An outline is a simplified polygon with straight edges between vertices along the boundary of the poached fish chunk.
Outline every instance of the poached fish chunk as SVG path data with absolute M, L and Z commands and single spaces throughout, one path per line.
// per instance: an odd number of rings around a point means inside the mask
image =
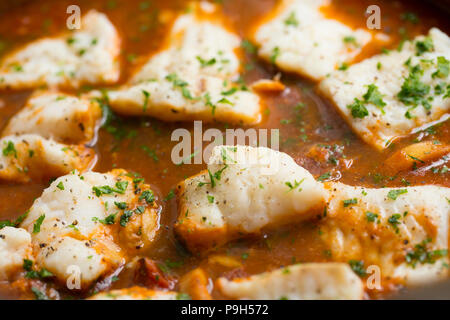
M 341 263 L 305 263 L 307 264 L 294 265 L 283 268 L 277 270 L 256 275 L 246 278 L 238 278 L 230 281 L 225 278 L 220 278 L 217 282 L 220 292 L 229 298 L 238 299 L 265 300 L 283 299 L 296 300 L 328 300 L 332 299 L 353 300 L 362 299 L 364 293 L 362 281 L 351 269 L 347 264 Z
M 181 15 L 175 22 L 168 36 L 168 47 L 150 58 L 146 64 L 134 76 L 127 85 L 116 91 L 109 91 L 109 103 L 116 112 L 126 115 L 147 115 L 167 121 L 180 121 L 201 120 L 209 122 L 215 120 L 231 123 L 255 124 L 261 120 L 260 99 L 256 94 L 238 84 L 240 64 L 237 53 L 240 45 L 240 40 L 238 36 L 226 30 L 222 25 L 217 22 L 206 20 L 200 17 L 201 13 Z
M 0 88 L 6 88 L 21 89 L 38 87 L 44 85 L 77 88 L 82 84 L 102 84 L 113 83 L 117 81 L 120 73 L 118 59 L 120 52 L 120 38 L 115 28 L 105 14 L 92 10 L 81 18 L 81 29 L 76 29 L 72 32 L 65 32 L 56 37 L 39 39 L 7 55 L 0 63 Z
M 84 171 L 90 167 L 95 158 L 95 154 L 93 150 L 82 145 L 69 145 L 58 143 L 52 140 L 42 138 L 41 136 L 33 134 L 26 134 L 17 136 L 13 135 L 4 137 L 0 139 L 0 180 L 22 182 L 27 182 L 33 180 L 39 180 L 52 178 L 67 174 L 73 170 Z
M 81 276 L 80 286 L 85 289 L 92 282 L 126 262 L 129 254 L 136 253 L 149 247 L 156 235 L 159 226 L 158 221 L 159 215 L 153 194 L 148 185 L 130 177 L 124 170 L 114 170 L 109 173 L 103 174 L 92 172 L 81 174 L 73 173 L 56 179 L 34 203 L 22 225 L 32 236 L 33 251 L 37 267 L 45 268 L 54 274 L 60 282 L 64 282 L 73 272 Z
M 79 98 L 71 95 L 60 93 L 45 92 L 35 95 L 27 101 L 23 109 L 18 112 L 9 122 L 2 134 L 3 136 L 29 134 L 37 134 L 47 139 L 52 139 L 59 142 L 73 144 L 79 144 L 91 141 L 94 137 L 97 125 L 102 115 L 101 108 L 97 102 Z
M 433 27 L 427 36 L 420 36 L 411 41 L 404 43 L 401 50 L 378 55 L 351 66 L 347 70 L 334 72 L 331 76 L 320 83 L 319 90 L 330 99 L 346 121 L 364 141 L 380 150 L 389 146 L 393 139 L 409 134 L 415 129 L 447 116 L 450 108 L 450 88 L 448 84 L 450 63 L 450 38 L 444 33 Z
M 370 33 L 360 29 L 354 30 L 338 21 L 326 18 L 320 11 L 320 7 L 327 4 L 328 0 L 283 0 L 274 17 L 257 28 L 254 39 L 259 48 L 258 53 L 260 57 L 275 64 L 282 70 L 297 73 L 315 80 L 319 80 L 343 64 L 352 60 L 371 39 Z
M 0 230 L 0 280 L 6 280 L 15 272 L 22 269 L 24 259 L 28 258 L 31 253 L 31 236 L 26 230 L 7 226 Z
M 184 300 L 185 295 L 170 291 L 153 290 L 135 286 L 130 288 L 114 290 L 99 293 L 89 298 L 91 300 Z
M 426 283 L 432 280 L 445 278 L 448 272 L 445 266 L 448 261 L 448 226 L 450 210 L 450 189 L 436 186 L 423 186 L 403 188 L 388 188 L 374 189 L 350 186 L 339 183 L 326 183 L 325 186 L 330 193 L 326 216 L 320 226 L 322 238 L 329 247 L 333 258 L 337 261 L 361 261 L 366 269 L 370 265 L 379 266 L 382 279 L 395 279 L 410 285 L 421 283 Z
M 286 154 L 262 147 L 257 148 L 241 146 L 232 147 L 228 146 L 218 146 L 213 149 L 207 170 L 182 182 L 178 187 L 179 214 L 175 229 L 191 250 L 206 249 L 219 245 L 242 235 L 258 233 L 263 229 L 310 218 L 325 206 L 326 193 L 321 183 L 317 182 L 309 172 L 297 165 L 293 159 Z

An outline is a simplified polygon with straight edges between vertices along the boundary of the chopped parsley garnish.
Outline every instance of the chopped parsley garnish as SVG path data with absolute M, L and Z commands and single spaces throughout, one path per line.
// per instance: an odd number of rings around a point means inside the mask
M 133 211 L 137 214 L 141 214 L 144 213 L 145 209 L 145 206 L 139 205 L 141 206 L 137 206 L 137 208 Z
M 419 19 L 415 13 L 411 12 L 406 12 L 401 14 L 401 19 L 405 21 L 412 22 L 410 23 L 417 24 L 419 21 Z
M 214 58 L 210 58 L 212 59 L 206 60 L 204 59 L 199 56 L 196 57 L 196 58 L 199 62 L 202 68 L 213 65 L 216 63 L 216 59 Z
M 148 105 L 150 94 L 148 91 L 144 90 L 142 90 L 142 93 L 144 96 L 143 111 L 146 112 Z
M 383 100 L 383 95 L 379 91 L 378 87 L 374 84 L 367 85 L 368 89 L 367 92 L 363 96 L 363 100 L 359 100 L 358 98 L 355 98 L 353 103 L 346 106 L 351 110 L 352 118 L 363 118 L 369 115 L 369 113 L 365 105 L 369 103 L 373 104 L 380 109 L 383 114 L 385 113 L 383 107 L 387 104 Z
M 181 161 L 181 162 L 175 165 L 179 166 L 185 164 L 186 162 L 190 162 L 190 160 L 194 158 L 198 153 L 198 151 L 196 151 L 192 153 Z
M 33 261 L 28 259 L 24 259 L 23 262 L 23 269 L 26 271 L 30 271 L 32 270 L 33 262 Z
M 437 68 L 436 73 L 435 71 L 432 75 L 433 78 L 439 77 L 438 78 L 447 78 L 450 72 L 450 61 L 448 60 L 443 56 L 439 56 L 438 58 L 437 56 Z
M 168 201 L 175 197 L 175 193 L 173 189 L 171 189 L 168 193 L 166 197 L 162 200 L 166 202 Z
M 397 234 L 399 231 L 398 224 L 402 223 L 398 220 L 401 218 L 401 214 L 393 214 L 388 218 L 388 222 L 394 229 Z
M 183 261 L 172 261 L 168 259 L 163 263 L 159 263 L 158 266 L 158 267 L 163 273 L 167 274 L 171 273 L 171 269 L 177 268 L 181 267 L 184 263 Z
M 10 65 L 15 72 L 21 72 L 23 71 L 23 67 L 19 64 L 18 63 L 14 63 Z
M 347 70 L 349 66 L 348 65 L 348 64 L 344 62 L 344 63 L 341 64 L 338 68 L 338 70 L 343 71 Z
M 186 81 L 179 79 L 177 75 L 174 73 L 173 73 L 166 76 L 166 80 L 172 82 L 174 88 L 180 88 L 182 92 L 183 97 L 190 100 L 194 99 L 191 94 L 188 88 L 187 89 L 188 84 Z
M 406 254 L 406 262 L 414 268 L 415 268 L 418 263 L 423 264 L 434 264 L 437 259 L 447 256 L 449 250 L 445 249 L 439 250 L 429 251 L 427 247 L 428 243 L 430 243 L 432 239 L 428 238 L 420 243 L 415 245 L 414 249 Z
M 26 212 L 26 213 L 20 216 L 14 221 L 6 220 L 0 221 L 0 229 L 2 229 L 5 227 L 16 227 L 22 223 L 28 215 L 29 213 L 29 211 Z
M 273 64 L 275 64 L 276 60 L 278 57 L 280 53 L 280 51 L 279 47 L 275 47 L 272 52 L 272 55 L 270 57 L 270 62 Z
M 251 42 L 246 39 L 244 39 L 241 43 L 241 47 L 249 54 L 255 54 L 257 49 L 256 48 Z
M 359 100 L 360 99 L 355 98 L 353 104 L 347 105 L 347 109 L 348 107 L 351 111 L 353 118 L 361 118 L 361 119 L 369 115 L 369 113 L 366 107 L 364 106 L 363 101 Z
M 126 227 L 126 225 L 129 221 L 129 220 L 133 214 L 133 211 L 129 210 L 125 210 L 123 214 L 121 215 L 120 220 L 120 224 L 122 227 Z
M 153 192 L 150 190 L 146 190 L 139 196 L 139 200 L 145 200 L 146 203 L 149 204 L 153 203 L 155 199 Z
M 233 105 L 233 103 L 227 99 L 225 98 L 223 98 L 218 101 L 216 102 L 219 103 Z
M 446 84 L 444 83 L 440 83 L 438 84 L 434 87 L 434 91 L 435 95 L 439 96 L 440 95 L 444 93 L 445 93 L 446 87 L 449 88 L 450 88 L 450 85 L 446 86 Z
M 347 36 L 343 38 L 343 42 L 347 44 L 352 44 L 356 47 L 360 46 L 359 45 L 357 42 L 356 38 L 353 36 Z
M 102 195 L 107 194 L 112 194 L 113 192 L 121 194 L 124 194 L 128 185 L 128 181 L 120 181 L 116 182 L 115 187 L 106 186 L 102 186 L 96 187 L 95 185 L 92 189 L 98 198 Z
M 374 104 L 376 106 L 382 110 L 384 109 L 382 109 L 386 104 L 383 100 L 383 96 L 379 91 L 377 86 L 373 84 L 369 84 L 367 92 L 363 95 L 365 102 Z
M 115 223 L 115 218 L 117 214 L 116 212 L 115 214 L 111 214 L 107 216 L 104 220 L 98 219 L 100 218 L 94 217 L 93 216 L 92 221 L 97 222 L 99 222 L 105 225 L 111 225 Z
M 361 277 L 365 277 L 367 274 L 364 268 L 364 262 L 361 260 L 351 260 L 350 259 L 349 264 L 351 268 L 357 275 Z
M 409 191 L 406 189 L 393 189 L 395 190 L 390 190 L 387 195 L 388 198 L 392 200 L 396 200 L 400 194 L 401 195 L 406 193 Z
M 211 107 L 211 111 L 213 116 L 214 116 L 216 108 L 216 105 L 212 103 L 210 94 L 209 93 L 208 91 L 203 97 L 205 101 L 206 106 Z
M 125 210 L 127 207 L 127 203 L 125 202 L 114 202 L 114 203 L 117 207 L 118 208 L 121 210 Z
M 45 214 L 44 214 L 40 216 L 36 221 L 33 226 L 33 233 L 35 234 L 40 232 L 40 229 L 43 222 L 45 218 Z
M 368 211 L 366 213 L 366 217 L 368 222 L 373 222 L 377 221 L 378 216 L 379 215 Z
M 290 189 L 286 192 L 288 192 L 292 191 L 298 188 L 305 179 L 303 179 L 299 181 L 295 180 L 294 179 L 294 183 L 290 182 L 285 182 L 285 185 Z M 302 190 L 302 188 L 299 188 L 298 191 L 301 192 Z
M 106 194 L 111 194 L 113 192 L 111 187 L 109 186 L 100 186 L 98 187 L 93 187 L 92 189 L 94 193 L 95 193 L 97 197 L 101 197 L 99 196 Z
M 4 147 L 3 152 L 2 150 L 4 156 L 14 155 L 15 158 L 17 158 L 17 150 L 16 150 L 13 142 L 12 141 L 8 141 L 5 148 Z
M 159 160 L 158 155 L 157 157 L 156 151 L 151 149 L 147 146 L 143 145 L 141 148 L 146 154 L 156 162 L 160 161 Z
M 343 201 L 343 206 L 346 207 L 347 207 L 353 204 L 357 204 L 358 201 L 357 198 L 353 198 L 351 199 L 343 200 L 342 203 Z
M 284 21 L 285 25 L 289 26 L 293 26 L 297 27 L 299 24 L 299 23 L 296 17 L 295 12 L 291 12 L 287 19 Z
M 231 95 L 238 91 L 238 89 L 234 87 L 226 91 L 221 92 L 222 95 L 227 96 Z
M 228 162 L 232 163 L 236 163 L 236 161 L 229 156 L 228 155 L 224 147 L 223 149 L 222 147 L 221 151 L 221 155 L 223 163 L 228 163 Z
M 430 106 L 426 99 L 426 95 L 430 92 L 430 86 L 420 81 L 423 71 L 418 65 L 410 68 L 409 76 L 405 79 L 400 91 L 397 95 L 398 99 L 406 105 L 409 106 L 417 106 L 421 103 L 426 109 Z
M 425 163 L 426 162 L 418 158 L 408 154 L 406 155 L 413 160 L 417 161 L 421 163 Z
M 415 45 L 416 49 L 416 55 L 419 56 L 426 52 L 430 52 L 434 50 L 434 45 L 432 39 L 429 37 L 425 37 L 423 41 L 417 41 Z
M 214 204 L 214 196 L 208 195 L 207 196 L 208 202 L 212 204 L 213 202 Z
M 191 300 L 191 296 L 189 294 L 183 293 L 178 293 L 176 296 L 176 300 Z
M 35 296 L 36 299 L 39 300 L 49 300 L 49 299 L 45 293 L 41 292 L 38 288 L 34 287 L 32 287 L 31 290 Z
M 319 176 L 317 179 L 319 182 L 322 182 L 330 178 L 331 177 L 331 173 L 330 172 L 326 172 L 328 173 L 325 173 Z
M 39 271 L 31 270 L 31 267 L 27 272 L 25 276 L 26 278 L 31 279 L 39 279 L 44 280 L 42 279 L 50 278 L 54 276 L 54 274 L 47 270 L 48 269 L 43 268 L 40 270 Z M 24 262 L 24 268 L 25 266 L 25 260 Z
M 200 187 L 209 184 L 211 185 L 211 188 L 214 188 L 216 184 L 216 180 L 219 181 L 220 181 L 223 171 L 228 168 L 228 165 L 225 165 L 224 167 L 213 174 L 212 174 L 210 170 L 208 168 L 209 179 L 210 177 L 210 182 L 201 182 L 197 185 Z
M 56 187 L 61 190 L 65 190 L 64 186 L 62 181 L 60 181 L 57 185 Z

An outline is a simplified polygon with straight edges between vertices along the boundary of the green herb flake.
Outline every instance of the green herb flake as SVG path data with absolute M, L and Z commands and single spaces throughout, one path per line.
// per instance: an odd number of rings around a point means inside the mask
M 439 77 L 438 78 L 447 78 L 450 72 L 450 61 L 448 60 L 443 56 L 439 56 L 437 59 L 437 68 L 436 73 L 435 71 L 432 75 L 433 78 Z
M 416 55 L 419 56 L 426 52 L 430 52 L 434 50 L 434 45 L 432 40 L 431 37 L 425 37 L 423 41 L 418 41 L 415 43 L 416 51 Z
M 367 274 L 364 268 L 364 262 L 361 260 L 351 260 L 350 259 L 349 264 L 351 268 L 357 275 L 361 277 L 365 277 Z
M 155 198 L 153 192 L 150 190 L 146 190 L 140 195 L 139 200 L 146 200 L 144 201 L 148 204 L 152 204 L 154 202 Z
M 360 99 L 355 98 L 353 104 L 351 104 L 347 105 L 347 109 L 348 107 L 351 111 L 351 115 L 354 117 L 352 118 L 359 118 L 361 119 L 369 115 L 369 113 L 366 107 L 364 106 L 363 101 L 359 100 Z
M 368 222 L 376 222 L 378 217 L 378 214 L 377 214 L 367 211 L 366 213 L 366 217 Z
M 171 189 L 168 193 L 166 197 L 162 200 L 166 202 L 170 200 L 175 197 L 175 194 L 174 189 Z
M 214 65 L 217 62 L 215 58 L 210 58 L 212 59 L 206 60 L 204 59 L 199 56 L 196 57 L 196 58 L 199 62 L 202 68 L 203 68 Z
M 17 158 L 17 150 L 16 150 L 13 142 L 12 141 L 8 141 L 6 144 L 6 146 L 2 151 L 4 156 L 14 155 L 15 158 Z
M 331 173 L 330 172 L 326 172 L 328 173 L 325 173 L 321 175 L 317 178 L 317 181 L 322 182 L 329 179 L 331 177 Z
M 126 226 L 129 221 L 129 220 L 133 214 L 133 211 L 129 210 L 125 210 L 123 214 L 122 214 L 120 218 L 120 222 L 119 222 L 122 227 L 126 227 Z
M 36 300 L 49 300 L 49 299 L 46 294 L 42 292 L 37 288 L 36 287 L 32 287 L 31 290 L 35 296 Z
M 299 24 L 299 22 L 296 17 L 295 12 L 291 12 L 287 19 L 284 21 L 285 25 L 289 26 L 293 26 L 297 27 Z
M 144 95 L 143 111 L 146 112 L 148 105 L 150 94 L 149 92 L 145 90 L 141 90 L 143 95 Z
M 381 109 L 387 104 L 383 101 L 383 96 L 379 91 L 377 86 L 373 84 L 369 84 L 367 92 L 363 95 L 365 102 L 370 103 L 371 103 Z
M 36 221 L 33 226 L 33 233 L 36 234 L 40 232 L 40 229 L 43 222 L 45 218 L 45 214 L 44 214 L 40 216 Z
M 114 202 L 114 203 L 118 209 L 123 210 L 125 210 L 127 207 L 127 203 L 125 202 Z
M 415 268 L 418 263 L 423 264 L 434 264 L 438 258 L 439 259 L 448 255 L 448 250 L 446 249 L 430 251 L 428 248 L 428 244 L 433 240 L 429 238 L 420 243 L 415 245 L 414 249 L 406 254 L 406 261 L 411 267 Z
M 401 214 L 393 214 L 388 218 L 388 222 L 394 229 L 397 234 L 399 232 L 398 225 L 398 224 L 402 223 L 398 220 L 401 218 Z
M 294 180 L 293 184 L 292 182 L 285 182 L 285 185 L 290 189 L 286 192 L 290 192 L 296 189 L 300 192 L 302 191 L 302 188 L 298 188 L 298 187 L 302 184 L 305 179 L 303 179 L 299 181 L 295 180 Z
M 273 64 L 275 64 L 276 60 L 280 54 L 280 50 L 279 47 L 275 47 L 272 52 L 272 55 L 270 57 L 270 62 Z

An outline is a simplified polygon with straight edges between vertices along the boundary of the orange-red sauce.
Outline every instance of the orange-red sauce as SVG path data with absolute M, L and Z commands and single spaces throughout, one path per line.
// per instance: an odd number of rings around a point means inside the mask
M 161 201 L 183 179 L 200 171 L 205 165 L 174 165 L 170 158 L 171 149 L 177 143 L 169 141 L 173 129 L 184 127 L 192 131 L 192 123 L 166 123 L 150 118 L 122 118 L 111 125 L 119 130 L 121 137 L 113 135 L 101 128 L 95 148 L 99 157 L 94 171 L 105 172 L 117 167 L 140 173 L 152 187 L 162 204 L 160 236 L 147 256 L 158 262 L 180 262 L 169 271 L 174 280 L 200 265 L 213 280 L 220 276 L 235 274 L 245 275 L 259 273 L 297 262 L 316 261 L 327 261 L 326 247 L 319 241 L 317 225 L 313 222 L 287 228 L 256 238 L 237 241 L 217 250 L 216 254 L 224 254 L 235 258 L 242 263 L 242 268 L 228 268 L 208 263 L 208 258 L 186 253 L 175 238 L 172 227 L 177 215 L 175 198 L 165 201 Z M 388 186 L 403 186 L 406 180 L 412 185 L 434 184 L 450 187 L 449 174 L 409 171 L 393 177 L 382 164 L 393 152 L 419 138 L 450 143 L 450 121 L 445 122 L 422 134 L 415 134 L 396 141 L 387 151 L 378 152 L 357 138 L 328 102 L 315 93 L 314 84 L 297 76 L 283 73 L 282 80 L 289 88 L 282 94 L 269 94 L 262 96 L 267 107 L 263 121 L 257 128 L 280 128 L 280 149 L 290 155 L 301 165 L 317 176 L 329 172 L 340 181 L 348 184 L 377 187 Z M 159 49 L 176 13 L 184 10 L 187 2 L 182 0 L 80 0 L 44 0 L 40 1 L 22 1 L 13 6 L 2 5 L 0 16 L 0 55 L 36 38 L 55 34 L 64 29 L 67 5 L 78 4 L 84 13 L 93 8 L 105 12 L 120 32 L 122 38 L 121 83 L 153 52 Z M 327 16 L 340 20 L 353 27 L 365 27 L 365 7 L 377 3 L 381 8 L 383 31 L 394 39 L 388 47 L 395 48 L 403 37 L 426 33 L 430 27 L 437 26 L 449 34 L 450 28 L 448 15 L 426 4 L 407 1 L 334 0 L 329 8 L 323 9 Z M 218 0 L 232 28 L 243 38 L 248 38 L 253 25 L 276 5 L 276 0 Z M 13 219 L 26 211 L 49 183 L 34 183 L 23 185 L 0 183 L 0 220 Z M 23 105 L 31 91 L 0 92 L 0 130 Z M 278 72 L 274 67 L 260 61 L 253 55 L 246 54 L 243 78 L 249 83 L 260 78 L 270 78 Z M 318 144 L 340 145 L 344 148 L 338 165 L 313 159 L 308 151 Z M 21 289 L 24 284 L 19 282 L 14 285 L 0 283 L 0 298 L 33 297 Z M 112 288 L 129 287 L 134 278 L 125 272 L 113 283 Z M 358 60 L 382 51 L 382 46 L 372 45 L 359 56 Z M 401 19 L 404 12 L 414 12 L 420 20 L 417 24 Z M 157 161 L 146 154 L 142 145 L 156 152 Z M 55 285 L 65 296 L 83 297 L 84 295 L 74 295 Z M 212 127 L 225 129 L 227 124 L 213 124 Z M 220 298 L 219 294 L 213 290 L 213 297 Z M 92 88 L 86 87 L 79 91 L 86 91 Z M 304 107 L 296 108 L 302 102 Z M 372 297 L 380 297 L 376 292 Z

